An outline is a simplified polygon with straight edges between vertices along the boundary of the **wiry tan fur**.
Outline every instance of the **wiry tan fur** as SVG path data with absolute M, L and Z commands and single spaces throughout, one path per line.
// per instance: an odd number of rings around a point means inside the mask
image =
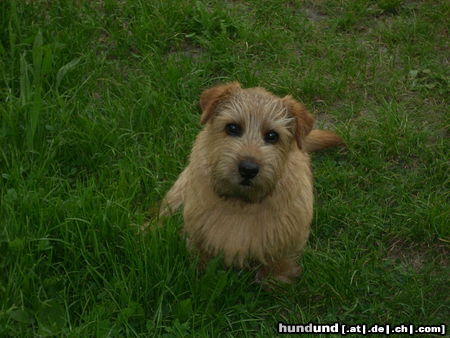
M 227 266 L 243 267 L 260 266 L 258 277 L 270 275 L 277 280 L 288 282 L 300 272 L 296 260 L 307 240 L 313 215 L 313 180 L 307 151 L 313 151 L 342 143 L 341 139 L 333 133 L 319 130 L 311 131 L 314 119 L 306 110 L 304 106 L 290 96 L 280 98 L 261 88 L 242 89 L 238 83 L 230 83 L 206 90 L 201 94 L 200 104 L 202 111 L 201 121 L 205 126 L 197 137 L 187 166 L 166 195 L 160 213 L 162 217 L 183 206 L 184 225 L 183 230 L 188 238 L 189 247 L 199 250 L 203 261 L 222 253 Z M 238 167 L 239 162 L 248 159 L 259 165 L 259 172 L 251 181 L 251 186 L 242 185 Z M 239 124 L 244 132 L 238 137 L 228 135 L 224 130 L 229 123 Z M 280 139 L 274 144 L 265 143 L 264 135 L 272 130 L 278 133 Z

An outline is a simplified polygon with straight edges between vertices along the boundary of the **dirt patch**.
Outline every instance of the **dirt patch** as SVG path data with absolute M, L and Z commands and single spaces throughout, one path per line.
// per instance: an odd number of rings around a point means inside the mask
M 243 12 L 247 14 L 251 12 L 251 7 L 245 1 L 233 0 L 226 0 L 224 3 L 225 6 L 230 9 L 237 10 L 240 12 Z
M 203 52 L 202 48 L 191 43 L 187 41 L 184 41 L 183 43 L 176 47 L 175 47 L 168 52 L 169 56 L 178 57 L 182 57 L 194 60 L 195 61 L 199 60 L 203 56 Z
M 305 16 L 311 23 L 319 23 L 324 20 L 328 18 L 327 14 L 321 9 L 322 1 L 316 0 L 311 1 L 311 0 L 301 1 L 288 1 L 284 2 L 284 6 L 288 8 L 296 14 L 301 14 Z
M 303 7 L 302 10 L 308 20 L 314 23 L 318 23 L 326 19 L 328 17 L 322 12 L 321 12 L 319 8 L 311 4 Z
M 315 124 L 316 128 L 323 129 L 333 129 L 332 127 L 336 124 L 337 120 L 334 116 L 328 113 L 320 111 L 316 111 L 314 112 L 315 120 Z
M 411 171 L 416 171 L 420 168 L 421 168 L 423 164 L 421 162 L 419 157 L 414 155 L 411 155 L 406 158 L 401 156 L 388 156 L 386 159 L 387 162 L 390 170 L 398 170 L 402 171 L 406 170 Z
M 436 262 L 439 266 L 448 266 L 449 262 L 448 258 L 450 253 L 448 246 L 443 242 L 436 243 L 433 247 L 433 253 L 431 252 L 430 247 L 423 246 L 407 242 L 401 239 L 396 239 L 391 242 L 387 251 L 386 257 L 385 259 L 401 266 L 406 269 L 411 269 L 416 272 L 419 272 L 424 266 L 432 261 Z M 435 254 L 436 250 L 438 254 Z
M 435 130 L 434 133 L 427 138 L 426 143 L 428 145 L 433 145 L 437 144 L 443 139 L 448 139 L 450 138 L 450 134 L 449 130 L 447 126 L 445 126 L 440 129 Z

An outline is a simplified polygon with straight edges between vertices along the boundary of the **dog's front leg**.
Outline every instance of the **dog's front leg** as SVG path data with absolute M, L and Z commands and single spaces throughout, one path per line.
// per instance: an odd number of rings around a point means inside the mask
M 188 168 L 187 166 L 180 175 L 169 191 L 168 191 L 163 200 L 161 204 L 159 215 L 160 217 L 167 216 L 172 214 L 182 206 L 184 202 L 184 197 L 185 189 L 187 181 L 188 173 L 187 174 Z

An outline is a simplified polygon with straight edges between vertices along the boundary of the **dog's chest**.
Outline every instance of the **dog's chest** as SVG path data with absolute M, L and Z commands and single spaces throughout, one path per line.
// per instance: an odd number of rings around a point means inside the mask
M 229 265 L 243 266 L 249 261 L 258 261 L 262 263 L 278 258 L 303 246 L 309 234 L 309 225 L 312 213 L 312 205 L 308 205 L 308 201 L 298 198 L 293 201 L 282 200 L 277 203 L 244 204 L 218 199 L 214 202 L 206 204 L 198 203 L 186 203 L 184 213 L 184 230 L 197 248 L 210 255 L 224 254 L 225 261 Z

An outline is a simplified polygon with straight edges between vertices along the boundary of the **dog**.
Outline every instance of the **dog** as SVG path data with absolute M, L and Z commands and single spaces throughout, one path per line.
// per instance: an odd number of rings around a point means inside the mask
M 202 265 L 215 255 L 223 255 L 225 266 L 239 268 L 257 268 L 257 281 L 269 278 L 286 283 L 292 282 L 301 272 L 297 260 L 308 238 L 313 214 L 313 179 L 308 152 L 314 151 L 342 144 L 342 139 L 333 133 L 321 130 L 312 130 L 314 119 L 303 105 L 290 96 L 281 98 L 260 87 L 243 89 L 237 81 L 216 86 L 202 92 L 200 99 L 201 115 L 200 123 L 205 126 L 197 136 L 189 159 L 189 163 L 163 199 L 160 210 L 160 217 L 168 215 L 183 207 L 184 224 L 182 230 L 187 235 L 188 247 L 198 251 Z

